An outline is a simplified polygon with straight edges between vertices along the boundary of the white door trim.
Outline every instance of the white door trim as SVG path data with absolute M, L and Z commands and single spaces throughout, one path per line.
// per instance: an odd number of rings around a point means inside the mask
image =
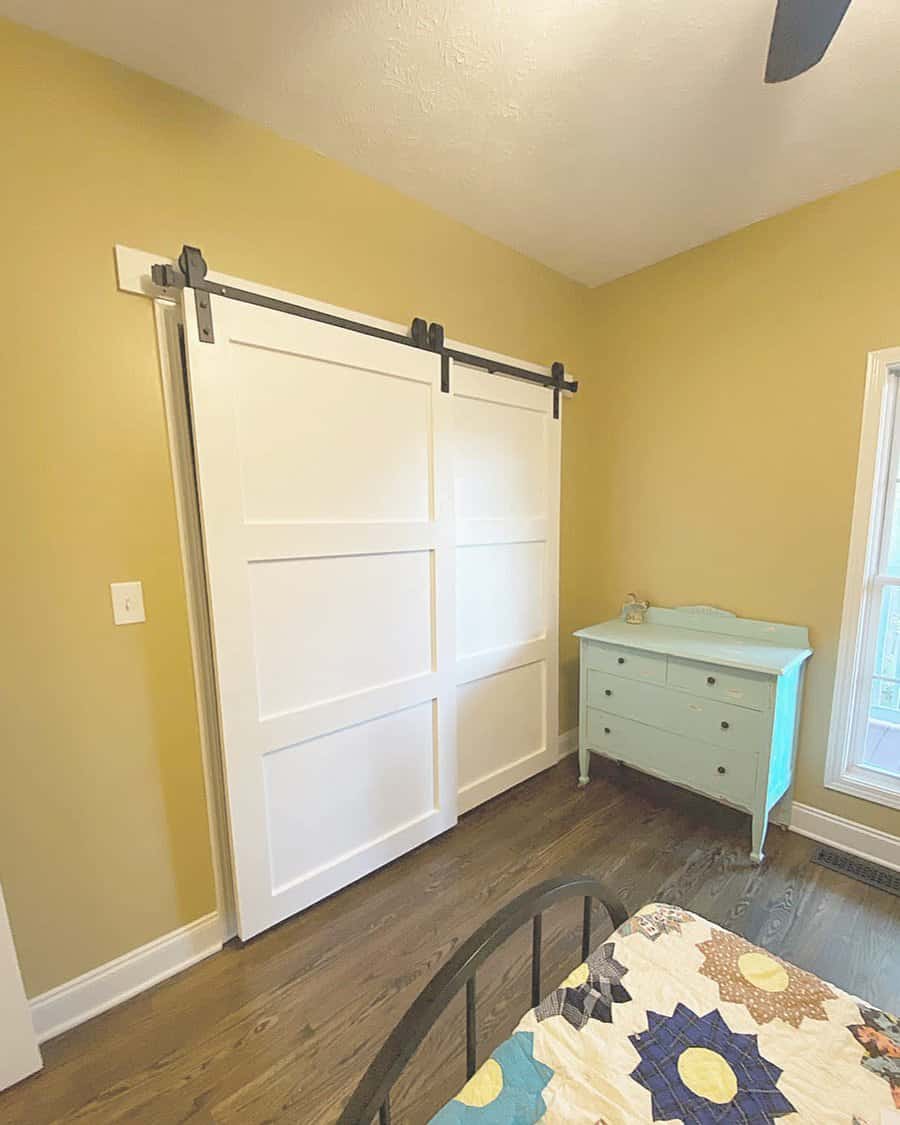
M 0 888 L 0 1092 L 39 1070 L 43 1064 L 30 1016 L 29 1006 L 26 999 L 1 887 Z
M 225 942 L 237 934 L 232 867 L 218 715 L 218 705 L 199 508 L 195 482 L 191 434 L 178 337 L 179 310 L 172 300 L 154 299 L 154 311 L 182 564 L 187 606 L 195 692 L 217 908 Z

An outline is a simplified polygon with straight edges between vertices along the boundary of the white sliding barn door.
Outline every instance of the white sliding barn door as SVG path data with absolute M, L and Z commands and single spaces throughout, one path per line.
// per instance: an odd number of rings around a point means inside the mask
M 456 597 L 459 813 L 464 812 L 555 763 L 558 756 L 558 523 L 560 472 L 560 422 L 552 418 L 553 392 L 534 385 L 456 365 L 452 369 L 456 536 Z
M 184 300 L 185 338 L 219 695 L 240 936 L 246 938 L 373 870 L 456 823 L 455 541 L 450 428 L 453 401 L 440 391 L 440 360 L 427 352 L 219 297 L 211 297 L 215 344 L 199 343 L 192 291 Z

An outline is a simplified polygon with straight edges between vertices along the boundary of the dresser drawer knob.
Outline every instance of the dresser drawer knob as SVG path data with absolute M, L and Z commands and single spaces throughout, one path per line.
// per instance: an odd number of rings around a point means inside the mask
M 723 730 L 728 730 L 730 725 L 728 721 L 722 721 L 720 725 Z
M 605 689 L 605 690 L 604 694 L 607 696 L 611 696 L 613 693 L 611 689 Z
M 720 774 L 725 774 L 726 772 L 726 767 L 720 765 L 720 766 L 717 767 L 717 772 Z
M 625 663 L 625 658 L 621 656 L 617 658 L 617 662 L 620 666 L 621 665 Z
M 716 678 L 713 676 L 708 676 L 706 681 L 708 685 L 713 686 L 716 684 Z
M 609 727 L 605 727 L 604 730 L 604 734 L 608 735 L 611 733 L 611 729 Z

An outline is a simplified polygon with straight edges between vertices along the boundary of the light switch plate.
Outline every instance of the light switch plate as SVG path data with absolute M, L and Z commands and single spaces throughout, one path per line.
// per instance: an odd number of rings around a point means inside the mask
M 145 618 L 142 585 L 140 581 L 111 583 L 111 591 L 114 623 L 120 625 L 144 622 Z

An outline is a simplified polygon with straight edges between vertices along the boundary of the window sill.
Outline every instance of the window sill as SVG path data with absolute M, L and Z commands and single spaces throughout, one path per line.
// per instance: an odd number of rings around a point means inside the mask
M 888 807 L 900 809 L 900 778 L 893 778 L 889 775 L 860 766 L 850 766 L 844 772 L 825 778 L 825 787 L 831 790 L 851 795 Z

